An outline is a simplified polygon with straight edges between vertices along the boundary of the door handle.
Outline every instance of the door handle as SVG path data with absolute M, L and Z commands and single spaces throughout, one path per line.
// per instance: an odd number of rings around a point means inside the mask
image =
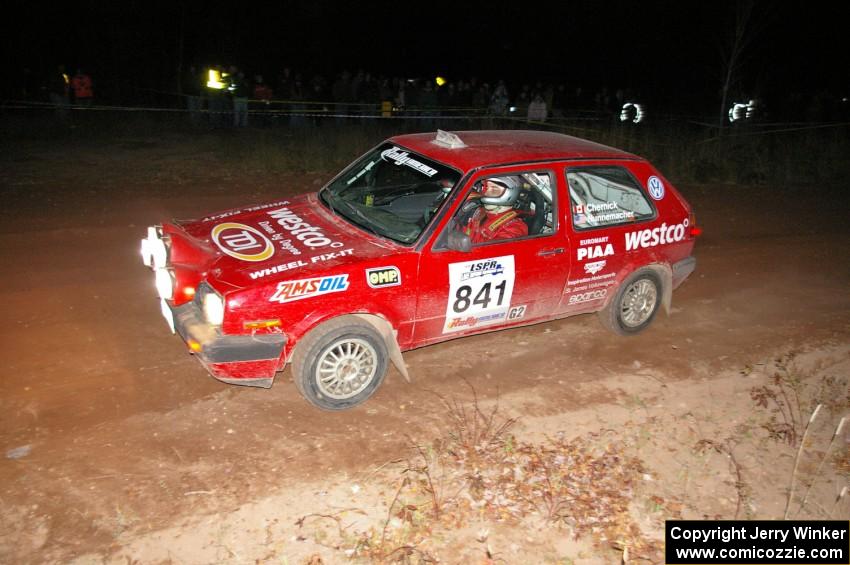
M 538 256 L 548 256 L 560 254 L 564 252 L 564 248 L 555 248 L 557 249 L 546 250 L 542 250 L 537 253 Z

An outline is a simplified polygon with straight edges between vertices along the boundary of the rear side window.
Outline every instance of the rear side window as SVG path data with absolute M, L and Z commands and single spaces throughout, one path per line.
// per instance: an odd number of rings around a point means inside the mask
M 646 197 L 634 177 L 623 167 L 611 166 L 593 166 L 568 169 L 566 173 L 571 204 L 571 214 L 574 227 L 581 230 L 635 223 L 654 218 L 656 214 L 654 207 Z

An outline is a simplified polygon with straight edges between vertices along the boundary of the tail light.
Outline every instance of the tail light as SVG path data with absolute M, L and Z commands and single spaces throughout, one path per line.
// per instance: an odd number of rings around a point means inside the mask
M 703 231 L 701 227 L 697 225 L 696 220 L 695 214 L 691 213 L 689 217 L 689 234 L 691 238 L 695 238 L 702 235 Z

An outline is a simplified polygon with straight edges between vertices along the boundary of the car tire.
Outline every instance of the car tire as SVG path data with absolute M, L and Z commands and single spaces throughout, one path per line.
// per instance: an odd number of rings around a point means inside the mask
M 324 410 L 333 411 L 344 410 L 359 405 L 371 397 L 385 379 L 388 363 L 388 354 L 383 339 L 370 323 L 355 317 L 345 316 L 324 323 L 308 333 L 296 347 L 292 360 L 292 371 L 295 384 L 302 396 L 312 404 Z
M 616 334 L 625 336 L 634 335 L 642 331 L 652 322 L 661 304 L 663 287 L 660 278 L 657 273 L 649 269 L 642 269 L 632 274 L 620 285 L 616 294 L 599 313 L 600 320 L 605 327 Z

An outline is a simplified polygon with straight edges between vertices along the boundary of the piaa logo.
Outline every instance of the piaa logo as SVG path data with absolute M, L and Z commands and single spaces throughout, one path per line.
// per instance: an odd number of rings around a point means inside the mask
M 223 252 L 230 256 L 243 261 L 258 262 L 266 260 L 274 254 L 274 246 L 263 234 L 253 227 L 233 222 L 227 222 L 215 226 L 211 233 L 212 240 Z
M 596 245 L 589 247 L 582 247 L 577 250 L 577 259 L 579 260 L 600 258 L 601 257 L 606 257 L 614 254 L 613 245 L 609 243 L 603 246 L 601 245 Z

